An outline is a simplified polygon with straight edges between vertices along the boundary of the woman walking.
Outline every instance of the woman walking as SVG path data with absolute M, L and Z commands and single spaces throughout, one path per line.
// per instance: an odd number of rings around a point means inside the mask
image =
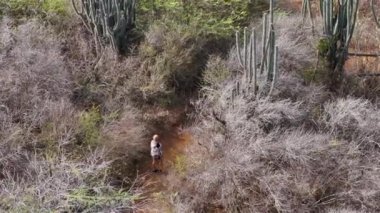
M 152 162 L 152 166 L 153 172 L 157 172 L 161 171 L 162 167 L 162 153 L 163 155 L 162 149 L 162 145 L 159 141 L 159 137 L 156 133 L 153 137 L 153 139 L 150 144 L 151 150 Z

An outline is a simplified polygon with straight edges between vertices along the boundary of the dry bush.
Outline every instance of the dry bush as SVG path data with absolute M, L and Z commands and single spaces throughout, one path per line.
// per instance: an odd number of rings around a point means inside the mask
M 0 53 L 1 57 L 0 65 L 3 69 L 0 75 L 0 85 L 1 89 L 0 98 L 0 103 L 6 113 L 1 115 L 1 137 L 6 144 L 13 147 L 22 146 L 27 149 L 36 148 L 42 148 L 66 145 L 73 141 L 76 125 L 72 121 L 76 113 L 68 98 L 71 93 L 72 83 L 71 76 L 64 61 L 64 57 L 61 53 L 61 46 L 58 38 L 54 36 L 52 31 L 33 20 L 12 28 L 12 20 L 5 18 L 2 22 L 3 30 L 0 35 L 2 43 L 5 47 Z
M 38 110 L 44 107 L 46 101 L 60 101 L 60 99 L 70 94 L 70 77 L 64 62 L 63 57 L 60 53 L 60 47 L 54 36 L 35 21 L 32 21 L 19 26 L 16 29 L 10 30 L 10 23 L 7 23 L 7 18 L 3 22 L 4 31 L 0 35 L 5 47 L 1 53 L 0 67 L 2 67 L 2 71 L 0 75 L 0 83 L 1 91 L 0 96 L 1 104 L 8 108 L 14 120 L 28 123 L 35 122 L 39 124 L 40 115 L 36 114 Z
M 103 144 L 110 153 L 109 155 L 114 159 L 113 165 L 113 175 L 114 181 L 130 181 L 127 179 L 136 176 L 135 171 L 144 166 L 141 162 L 145 162 L 149 148 L 149 143 L 150 136 L 147 126 L 141 121 L 143 120 L 141 112 L 131 107 L 126 107 L 121 115 L 119 119 L 112 121 L 102 129 L 103 134 L 105 138 Z
M 311 47 L 307 35 L 301 35 L 288 25 L 282 25 L 287 27 L 279 29 L 279 43 L 281 55 L 281 73 L 272 97 L 252 97 L 246 94 L 231 101 L 231 92 L 235 84 L 234 80 L 229 80 L 216 88 L 205 86 L 205 94 L 196 104 L 196 123 L 192 128 L 195 143 L 190 147 L 186 157 L 188 165 L 194 165 L 186 174 L 187 187 L 182 186 L 178 195 L 173 201 L 177 212 L 208 212 L 212 211 L 233 212 L 322 212 L 329 211 L 344 212 L 348 210 L 359 212 L 377 212 L 380 208 L 380 172 L 378 168 L 379 162 L 379 153 L 378 134 L 380 130 L 378 118 L 380 111 L 376 105 L 366 100 L 350 98 L 331 99 L 332 95 L 322 87 L 313 84 L 307 85 L 293 72 L 304 69 L 314 63 Z M 230 60 L 218 62 L 227 66 L 230 72 L 236 71 L 237 63 L 232 49 Z
M 231 76 L 230 71 L 227 67 L 226 63 L 221 57 L 216 55 L 211 55 L 208 61 L 206 68 L 203 73 L 203 84 L 204 86 L 208 86 L 213 89 L 217 89 Z
M 113 153 L 104 151 L 101 146 L 88 148 L 86 144 L 78 145 L 78 135 L 84 131 L 95 134 L 100 139 L 105 140 L 106 133 L 101 130 L 110 130 L 110 122 L 114 120 L 113 112 L 122 111 L 125 101 L 123 96 L 126 92 L 117 87 L 121 80 L 113 76 L 123 72 L 123 63 L 116 63 L 120 66 L 114 71 L 111 65 L 114 61 L 102 62 L 99 68 L 105 73 L 100 79 L 103 85 L 94 80 L 93 63 L 86 62 L 95 59 L 91 42 L 86 42 L 86 34 L 79 31 L 77 35 L 68 40 L 78 38 L 76 43 L 69 44 L 55 34 L 50 25 L 44 26 L 36 20 L 31 20 L 18 25 L 8 18 L 4 18 L 1 22 L 0 43 L 0 115 L 0 212 L 21 212 L 30 211 L 35 212 L 66 211 L 74 212 L 81 211 L 99 212 L 122 211 L 130 210 L 134 199 L 135 191 L 110 185 L 113 163 L 118 156 L 112 156 Z M 90 88 L 97 88 L 99 92 L 103 86 L 105 95 L 101 97 L 90 90 L 89 94 L 96 98 L 103 107 L 103 117 L 99 114 L 95 121 L 81 119 L 85 115 L 91 113 L 82 111 L 80 104 L 86 101 L 84 96 L 75 92 L 77 87 L 82 84 L 86 85 Z M 132 140 L 127 142 L 134 148 L 135 143 L 142 134 L 143 125 L 139 130 L 135 129 L 128 133 Z M 138 122 L 139 117 L 132 114 L 121 121 L 132 120 L 132 126 Z M 118 148 L 128 149 L 122 145 L 120 138 L 116 138 Z M 75 102 L 75 95 L 83 100 Z M 88 78 L 91 84 L 84 83 Z M 70 29 L 72 33 L 76 30 Z
M 64 37 L 62 40 L 66 64 L 70 69 L 74 83 L 74 88 L 70 98 L 74 105 L 80 109 L 89 109 L 94 106 L 100 107 L 103 113 L 111 113 L 122 110 L 125 104 L 129 103 L 129 99 L 138 103 L 141 96 L 136 90 L 141 84 L 141 80 L 138 78 L 136 73 L 141 65 L 141 58 L 136 53 L 133 45 L 127 58 L 116 54 L 111 47 L 105 47 L 99 55 L 96 54 L 94 38 L 82 25 L 79 19 L 73 19 L 73 21 L 64 32 Z
M 307 29 L 307 24 L 306 26 L 302 24 L 302 18 L 298 15 L 294 15 L 290 16 L 280 16 L 275 22 L 276 26 L 275 27 L 277 37 L 276 41 L 279 48 L 279 66 L 280 71 L 285 72 L 303 71 L 303 69 L 307 68 L 315 64 L 317 59 L 317 51 L 315 47 L 315 39 L 310 29 Z M 316 32 L 321 32 L 320 28 L 322 28 L 317 19 L 316 21 Z
M 223 113 L 216 113 L 226 122 L 225 126 L 215 120 L 211 112 L 219 108 L 202 105 L 208 102 L 202 102 L 200 108 L 208 108 L 208 110 L 203 110 L 198 125 L 194 127 L 196 144 L 194 148 L 198 153 L 192 152 L 188 156 L 191 164 L 202 162 L 186 175 L 189 186 L 189 191 L 182 191 L 175 202 L 178 211 L 187 211 L 206 212 L 216 208 L 221 208 L 228 212 L 234 211 L 249 212 L 266 212 L 270 211 L 287 212 L 301 212 L 324 211 L 331 207 L 340 209 L 349 207 L 358 211 L 373 212 L 380 208 L 378 204 L 380 198 L 378 181 L 380 173 L 378 169 L 378 148 L 374 142 L 379 139 L 369 137 L 367 125 L 371 125 L 370 133 L 373 137 L 379 130 L 377 117 L 364 116 L 368 113 L 376 115 L 379 110 L 365 102 L 361 106 L 362 100 L 347 100 L 343 105 L 341 100 L 327 105 L 322 117 L 328 116 L 335 119 L 336 123 L 330 122 L 331 126 L 342 126 L 357 125 L 351 119 L 360 120 L 361 124 L 356 126 L 357 133 L 348 130 L 344 133 L 352 137 L 342 137 L 341 133 L 330 127 L 326 129 L 323 124 L 316 130 L 305 125 L 312 118 L 306 115 L 311 114 L 308 109 L 300 107 L 303 103 L 286 100 L 266 100 L 248 101 L 244 99 L 239 99 L 233 108 L 224 108 Z M 218 105 L 225 106 L 225 100 L 219 100 Z M 267 129 L 266 123 L 272 124 L 272 128 Z M 344 110 L 336 106 L 346 106 Z M 318 97 L 310 102 L 317 102 Z M 303 97 L 314 97 L 309 94 Z M 187 196 L 191 191 L 193 196 Z M 347 101 L 352 105 L 348 107 Z
M 379 127 L 380 129 L 380 111 L 378 107 L 370 103 L 370 101 L 363 99 L 348 98 L 346 99 L 339 98 L 336 101 L 328 103 L 324 106 L 326 114 L 322 117 L 323 123 L 325 123 L 332 132 L 337 132 L 343 136 L 341 137 L 352 137 L 357 135 L 357 137 L 370 137 L 374 141 L 380 141 Z
M 104 94 L 104 97 L 102 105 L 104 111 L 109 113 L 117 111 L 122 111 L 125 106 L 130 103 L 130 100 L 134 100 L 137 95 L 133 93 L 133 89 L 139 86 L 139 82 L 135 80 L 136 71 L 138 70 L 141 65 L 141 59 L 136 56 L 130 56 L 122 58 L 114 55 L 111 48 L 104 49 L 104 54 L 99 63 L 95 71 L 96 73 L 96 84 L 99 85 L 94 91 Z
M 137 77 L 140 84 L 139 90 L 143 93 L 143 97 L 148 100 L 163 97 L 170 97 L 175 98 L 176 95 L 184 92 L 188 92 L 195 88 L 199 79 L 203 66 L 206 62 L 207 56 L 202 49 L 204 45 L 205 41 L 199 36 L 199 32 L 194 29 L 168 21 L 166 22 L 153 24 L 145 35 L 147 39 L 140 45 L 139 50 L 143 61 Z
M 274 97 L 279 98 L 287 98 L 293 101 L 301 101 L 309 103 L 309 105 L 318 105 L 316 104 L 321 103 L 326 99 L 327 99 L 329 95 L 326 91 L 324 85 L 308 84 L 307 86 L 302 78 L 301 80 L 296 74 L 292 73 L 285 73 L 280 76 L 276 85 L 277 91 L 274 95 Z
M 22 181 L 16 181 L 10 177 L 6 177 L 1 181 L 0 188 L 0 211 L 7 212 L 40 212 L 63 211 L 76 212 L 85 210 L 91 212 L 105 212 L 127 210 L 131 208 L 133 200 L 132 194 L 134 189 L 124 192 L 114 188 L 101 180 L 105 180 L 104 176 L 106 176 L 110 163 L 104 160 L 105 156 L 104 150 L 96 150 L 87 155 L 86 159 L 81 162 L 74 162 L 69 160 L 64 156 L 58 156 L 55 158 L 40 160 L 34 156 L 30 159 L 25 172 L 29 178 Z

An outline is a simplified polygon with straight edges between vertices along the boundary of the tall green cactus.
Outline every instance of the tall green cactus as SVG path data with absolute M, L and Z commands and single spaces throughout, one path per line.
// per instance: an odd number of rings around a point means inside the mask
M 342 77 L 343 69 L 344 64 L 347 58 L 349 45 L 355 28 L 357 15 L 358 7 L 359 0 L 341 0 L 337 1 L 331 0 L 320 0 L 320 5 L 322 17 L 323 19 L 324 33 L 327 38 L 328 49 L 323 55 L 327 60 L 333 75 L 330 78 L 334 81 L 331 83 L 335 84 L 339 83 Z
M 242 81 L 241 85 L 244 85 L 244 90 L 249 92 L 252 88 L 255 95 L 258 91 L 256 90 L 266 85 L 270 85 L 268 96 L 270 96 L 274 88 L 277 77 L 278 68 L 277 64 L 278 54 L 278 49 L 276 46 L 273 18 L 273 0 L 270 0 L 270 8 L 269 21 L 268 18 L 268 14 L 264 12 L 263 19 L 262 42 L 261 56 L 261 60 L 260 67 L 258 67 L 257 60 L 257 42 L 255 29 L 253 28 L 248 38 L 248 32 L 247 28 L 244 28 L 243 39 L 243 51 L 241 51 L 240 44 L 240 35 L 238 31 L 236 33 L 236 46 L 239 63 L 243 71 Z M 233 98 L 240 94 L 240 89 L 243 89 L 238 82 L 239 87 L 236 87 L 233 92 Z M 258 86 L 258 77 L 264 75 L 265 75 L 264 82 L 259 82 L 262 84 Z
M 310 23 L 312 28 L 313 36 L 314 34 L 314 22 L 311 9 L 311 5 L 310 0 L 303 0 L 302 5 L 302 12 L 301 10 L 302 15 L 304 24 L 306 20 L 309 19 L 310 21 Z
M 127 36 L 131 28 L 133 28 L 135 23 L 135 14 L 136 0 L 80 0 L 80 9 L 74 0 L 72 0 L 72 4 L 76 13 L 80 16 L 88 30 L 90 30 L 94 35 L 97 42 L 99 46 L 103 46 L 103 42 L 110 42 L 114 50 L 120 51 L 122 47 L 122 43 Z

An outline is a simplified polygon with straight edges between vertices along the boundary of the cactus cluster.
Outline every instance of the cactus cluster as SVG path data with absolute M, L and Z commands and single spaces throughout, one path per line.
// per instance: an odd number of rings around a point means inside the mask
M 302 15 L 304 24 L 306 20 L 309 19 L 310 21 L 310 23 L 312 28 L 313 36 L 314 34 L 314 22 L 311 9 L 311 5 L 310 0 L 303 0 L 302 5 L 302 12 L 301 10 Z
M 343 38 L 345 42 L 346 47 L 350 41 L 355 27 L 359 0 L 347 0 L 337 1 L 334 7 L 334 1 L 330 0 L 320 0 L 320 4 L 324 26 L 324 32 L 326 35 L 335 37 L 339 36 Z
M 76 13 L 80 16 L 88 30 L 90 30 L 94 35 L 97 42 L 97 46 L 103 46 L 102 44 L 105 42 L 110 42 L 114 50 L 120 51 L 122 46 L 121 46 L 129 31 L 134 26 L 135 22 L 135 16 L 136 0 L 79 0 L 80 5 L 77 5 L 76 0 L 72 0 L 72 4 Z
M 249 34 L 247 28 L 244 28 L 243 39 L 243 49 L 240 48 L 240 34 L 238 30 L 236 33 L 236 48 L 240 66 L 243 71 L 242 79 L 237 81 L 236 85 L 232 92 L 232 98 L 233 100 L 243 92 L 248 93 L 252 91 L 256 95 L 260 89 L 267 85 L 270 85 L 268 96 L 270 96 L 274 88 L 278 73 L 278 67 L 277 63 L 278 57 L 278 47 L 276 46 L 274 26 L 273 19 L 274 19 L 273 12 L 273 0 L 270 0 L 270 14 L 264 13 L 263 17 L 263 21 L 261 58 L 258 62 L 257 57 L 257 41 L 255 29 L 253 28 Z M 258 79 L 262 79 L 261 83 Z M 267 19 L 269 14 L 269 20 Z
M 323 20 L 324 33 L 327 38 L 329 42 L 329 49 L 326 56 L 329 61 L 331 69 L 335 72 L 341 73 L 343 70 L 343 66 L 345 61 L 347 57 L 348 49 L 354 30 L 356 22 L 358 7 L 359 0 L 343 0 L 339 1 L 327 0 L 320 0 L 320 7 Z
M 304 19 L 305 19 L 309 16 L 310 19 L 311 17 L 311 5 L 310 0 L 303 0 L 302 5 L 302 10 L 301 12 Z

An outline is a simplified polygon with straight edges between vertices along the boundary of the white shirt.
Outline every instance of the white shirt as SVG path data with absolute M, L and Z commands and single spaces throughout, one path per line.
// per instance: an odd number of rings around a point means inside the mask
M 161 156 L 163 152 L 162 151 L 162 144 L 155 140 L 152 140 L 150 144 L 151 150 L 151 156 L 154 156 L 155 155 L 154 150 L 154 148 L 158 145 L 156 144 L 160 144 L 160 145 L 159 149 Z

